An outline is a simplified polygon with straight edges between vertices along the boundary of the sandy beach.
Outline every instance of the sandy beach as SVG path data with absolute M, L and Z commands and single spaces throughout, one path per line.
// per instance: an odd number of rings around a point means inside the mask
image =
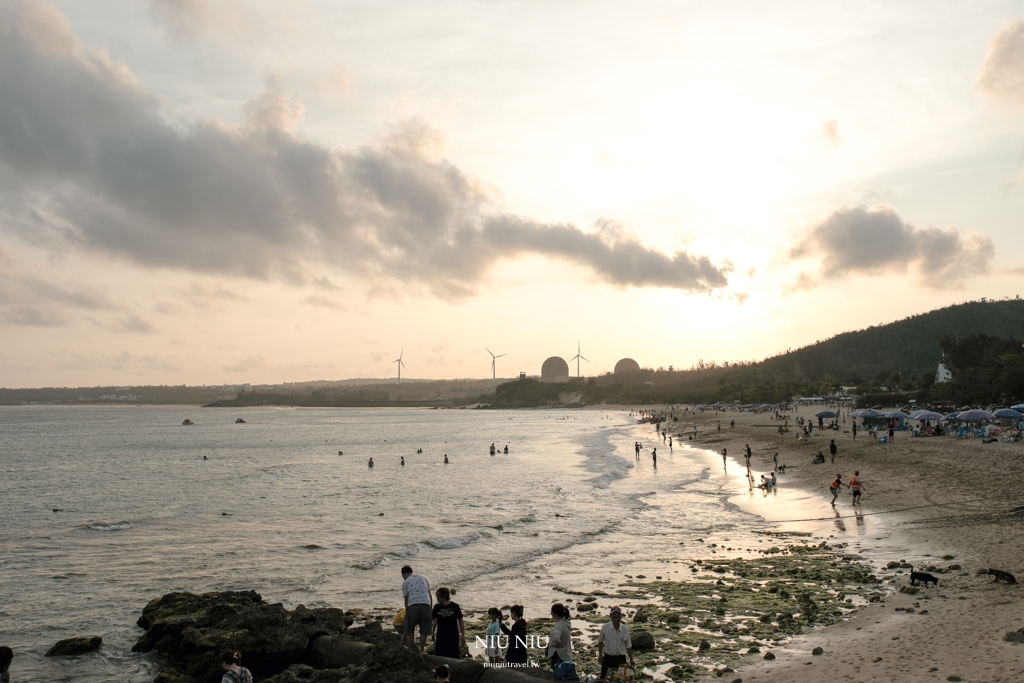
M 699 439 L 683 443 L 717 451 L 729 449 L 728 475 L 736 478 L 737 495 L 730 501 L 786 529 L 810 531 L 817 536 L 854 532 L 857 540 L 853 545 L 873 567 L 890 594 L 882 601 L 862 606 L 840 624 L 817 628 L 774 650 L 773 662 L 752 654 L 734 677 L 761 683 L 777 681 L 866 680 L 930 681 L 949 680 L 1004 682 L 1024 680 L 1023 649 L 1003 640 L 1006 633 L 1024 627 L 1019 610 L 1020 587 L 975 574 L 980 569 L 994 568 L 1022 576 L 1021 519 L 1007 513 L 1024 502 L 1019 467 L 1022 445 L 949 437 L 915 438 L 900 432 L 892 444 L 878 443 L 862 432 L 853 440 L 848 420 L 839 431 L 815 431 L 808 441 L 797 440 L 795 428 L 780 439 L 776 422 L 770 414 L 710 413 L 681 416 L 669 431 L 684 432 L 698 426 Z M 741 452 L 750 443 L 754 478 L 772 470 L 772 455 L 788 466 L 776 495 L 748 489 Z M 938 587 L 923 588 L 914 596 L 897 591 L 910 583 L 907 569 L 884 569 L 888 561 L 905 561 L 921 571 L 931 565 L 943 570 Z M 838 471 L 846 482 L 856 469 L 864 483 L 863 502 L 856 515 L 846 488 L 833 511 L 827 486 Z M 834 438 L 838 447 L 837 464 L 810 465 L 819 449 L 829 458 L 829 441 Z M 813 407 L 803 407 L 792 418 L 817 412 Z M 812 656 L 814 647 L 823 647 L 824 654 Z

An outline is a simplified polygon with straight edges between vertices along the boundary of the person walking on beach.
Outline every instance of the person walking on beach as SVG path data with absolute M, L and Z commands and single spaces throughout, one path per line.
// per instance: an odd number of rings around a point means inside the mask
M 406 614 L 403 625 L 402 645 L 413 650 L 415 631 L 416 626 L 420 626 L 420 649 L 425 648 L 428 634 L 432 632 L 432 616 L 431 611 L 433 603 L 429 582 L 424 576 L 414 573 L 411 567 L 407 565 L 402 567 L 401 574 L 403 578 L 402 591 L 404 599 Z
M 894 438 L 895 430 L 891 423 L 888 429 L 888 439 L 890 443 L 894 441 Z
M 751 461 L 751 456 L 749 450 L 749 446 L 748 449 L 745 453 L 744 456 L 747 473 L 749 475 L 750 473 Z
M 434 656 L 461 659 L 461 649 L 466 647 L 463 616 L 460 606 L 451 600 L 450 590 L 445 587 L 439 587 L 436 592 L 437 602 L 432 609 L 432 633 L 435 644 Z
M 830 488 L 832 495 L 831 505 L 835 508 L 835 502 L 840 492 L 842 486 L 844 485 L 842 481 L 842 475 L 839 473 L 837 473 L 835 478 L 831 484 Z
M 528 661 L 528 654 L 526 645 L 527 639 L 527 624 L 523 617 L 524 609 L 522 605 L 514 605 L 509 609 L 513 620 L 511 628 L 507 627 L 499 620 L 499 627 L 502 632 L 509 637 L 509 645 L 506 651 L 505 662 L 524 667 Z
M 224 672 L 220 683 L 252 683 L 253 679 L 250 671 L 240 666 L 241 654 L 237 651 L 225 651 L 220 654 L 221 661 Z
M 727 448 L 723 448 L 722 452 L 723 462 L 723 468 L 727 468 Z
M 852 505 L 859 505 L 862 491 L 863 485 L 859 478 L 859 470 L 857 470 L 850 480 L 849 488 L 852 490 Z
M 853 438 L 854 442 L 856 439 L 857 432 L 858 430 L 856 422 L 854 422 L 851 429 Z
M 657 454 L 656 449 L 655 447 L 652 451 L 653 464 L 655 469 L 657 468 Z
M 721 423 L 719 420 L 717 423 L 717 429 L 718 433 L 721 433 Z
M 635 442 L 635 447 L 636 459 L 639 460 L 640 458 L 640 453 L 641 447 L 639 443 L 640 442 Z
M 673 447 L 673 444 L 672 437 L 669 437 L 668 441 L 668 445 L 671 451 Z
M 13 659 L 13 650 L 7 646 L 0 646 L 0 683 L 10 683 L 10 676 L 9 669 Z
M 551 615 L 556 623 L 550 632 L 546 654 L 547 658 L 553 669 L 560 663 L 573 660 L 571 640 L 571 630 L 568 619 L 568 610 L 560 603 L 555 603 L 551 608 Z
M 734 429 L 735 425 L 735 421 L 734 419 L 730 421 L 730 429 Z
M 600 680 L 604 681 L 609 670 L 616 670 L 627 663 L 627 655 L 630 668 L 635 669 L 635 665 L 631 641 L 628 628 L 622 621 L 621 608 L 617 606 L 613 606 L 610 611 L 610 621 L 602 625 L 597 643 L 598 651 L 598 662 L 601 666 Z
M 773 472 L 778 470 L 779 465 L 778 458 L 778 452 L 776 452 L 773 457 Z
M 832 439 L 829 448 L 831 456 L 831 464 L 835 464 L 837 453 L 837 446 L 834 439 Z
M 749 461 L 752 456 L 752 452 L 750 447 L 749 444 L 745 444 L 744 454 L 745 458 L 749 464 Z

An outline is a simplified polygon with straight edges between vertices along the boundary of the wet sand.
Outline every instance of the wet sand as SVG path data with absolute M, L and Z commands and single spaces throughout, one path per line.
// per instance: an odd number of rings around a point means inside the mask
M 712 475 L 733 478 L 737 493 L 729 501 L 786 530 L 808 532 L 815 536 L 845 538 L 870 564 L 891 592 L 884 601 L 863 606 L 841 624 L 816 629 L 775 649 L 776 660 L 767 662 L 754 655 L 733 675 L 747 681 L 936 681 L 953 680 L 999 682 L 1024 680 L 1023 648 L 1003 641 L 1004 634 L 1024 627 L 1019 601 L 1021 588 L 976 575 L 977 570 L 991 567 L 1012 573 L 1024 580 L 1024 536 L 1021 519 L 1007 513 L 1024 502 L 1021 469 L 1024 445 L 963 440 L 952 437 L 915 438 L 900 432 L 892 444 L 878 443 L 862 432 L 854 442 L 848 422 L 838 431 L 814 432 L 810 439 L 798 442 L 792 418 L 789 432 L 780 440 L 777 421 L 765 414 L 711 412 L 670 422 L 670 431 L 685 432 L 697 425 L 700 438 L 682 444 L 720 453 L 726 447 L 731 457 L 723 471 L 721 456 L 706 452 Z M 896 591 L 909 583 L 908 570 L 882 570 L 887 562 L 903 560 L 917 567 L 960 565 L 962 569 L 939 574 L 939 585 L 910 595 Z M 741 455 L 748 442 L 753 452 L 751 467 L 754 480 L 771 471 L 774 452 L 787 467 L 778 490 L 767 494 L 748 485 Z M 827 486 L 838 471 L 846 482 L 857 469 L 864 484 L 863 504 L 854 508 L 846 487 L 833 511 Z M 834 438 L 838 447 L 837 465 L 829 463 L 829 441 Z M 809 464 L 819 449 L 826 455 L 826 465 Z M 818 409 L 809 407 L 790 415 L 811 417 Z M 815 646 L 825 649 L 820 657 L 810 654 Z

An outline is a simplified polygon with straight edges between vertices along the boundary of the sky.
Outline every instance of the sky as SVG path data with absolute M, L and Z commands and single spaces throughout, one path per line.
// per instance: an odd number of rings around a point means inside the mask
M 0 0 L 0 387 L 270 382 L 393 376 L 401 353 L 410 378 L 488 378 L 494 351 L 499 378 L 538 373 L 545 357 L 583 355 L 582 374 L 604 374 L 623 356 L 652 368 L 763 358 L 832 336 L 968 300 L 1014 297 L 1024 291 L 1024 13 L 1019 2 L 662 2 L 338 1 L 252 2 L 245 0 Z

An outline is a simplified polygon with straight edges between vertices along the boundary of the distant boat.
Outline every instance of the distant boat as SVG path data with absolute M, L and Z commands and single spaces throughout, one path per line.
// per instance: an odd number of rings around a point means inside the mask
M 189 419 L 185 419 L 182 423 L 182 425 L 192 425 L 194 424 L 192 420 Z
M 245 420 L 241 418 L 237 418 L 235 422 L 237 424 L 246 424 L 246 422 Z

